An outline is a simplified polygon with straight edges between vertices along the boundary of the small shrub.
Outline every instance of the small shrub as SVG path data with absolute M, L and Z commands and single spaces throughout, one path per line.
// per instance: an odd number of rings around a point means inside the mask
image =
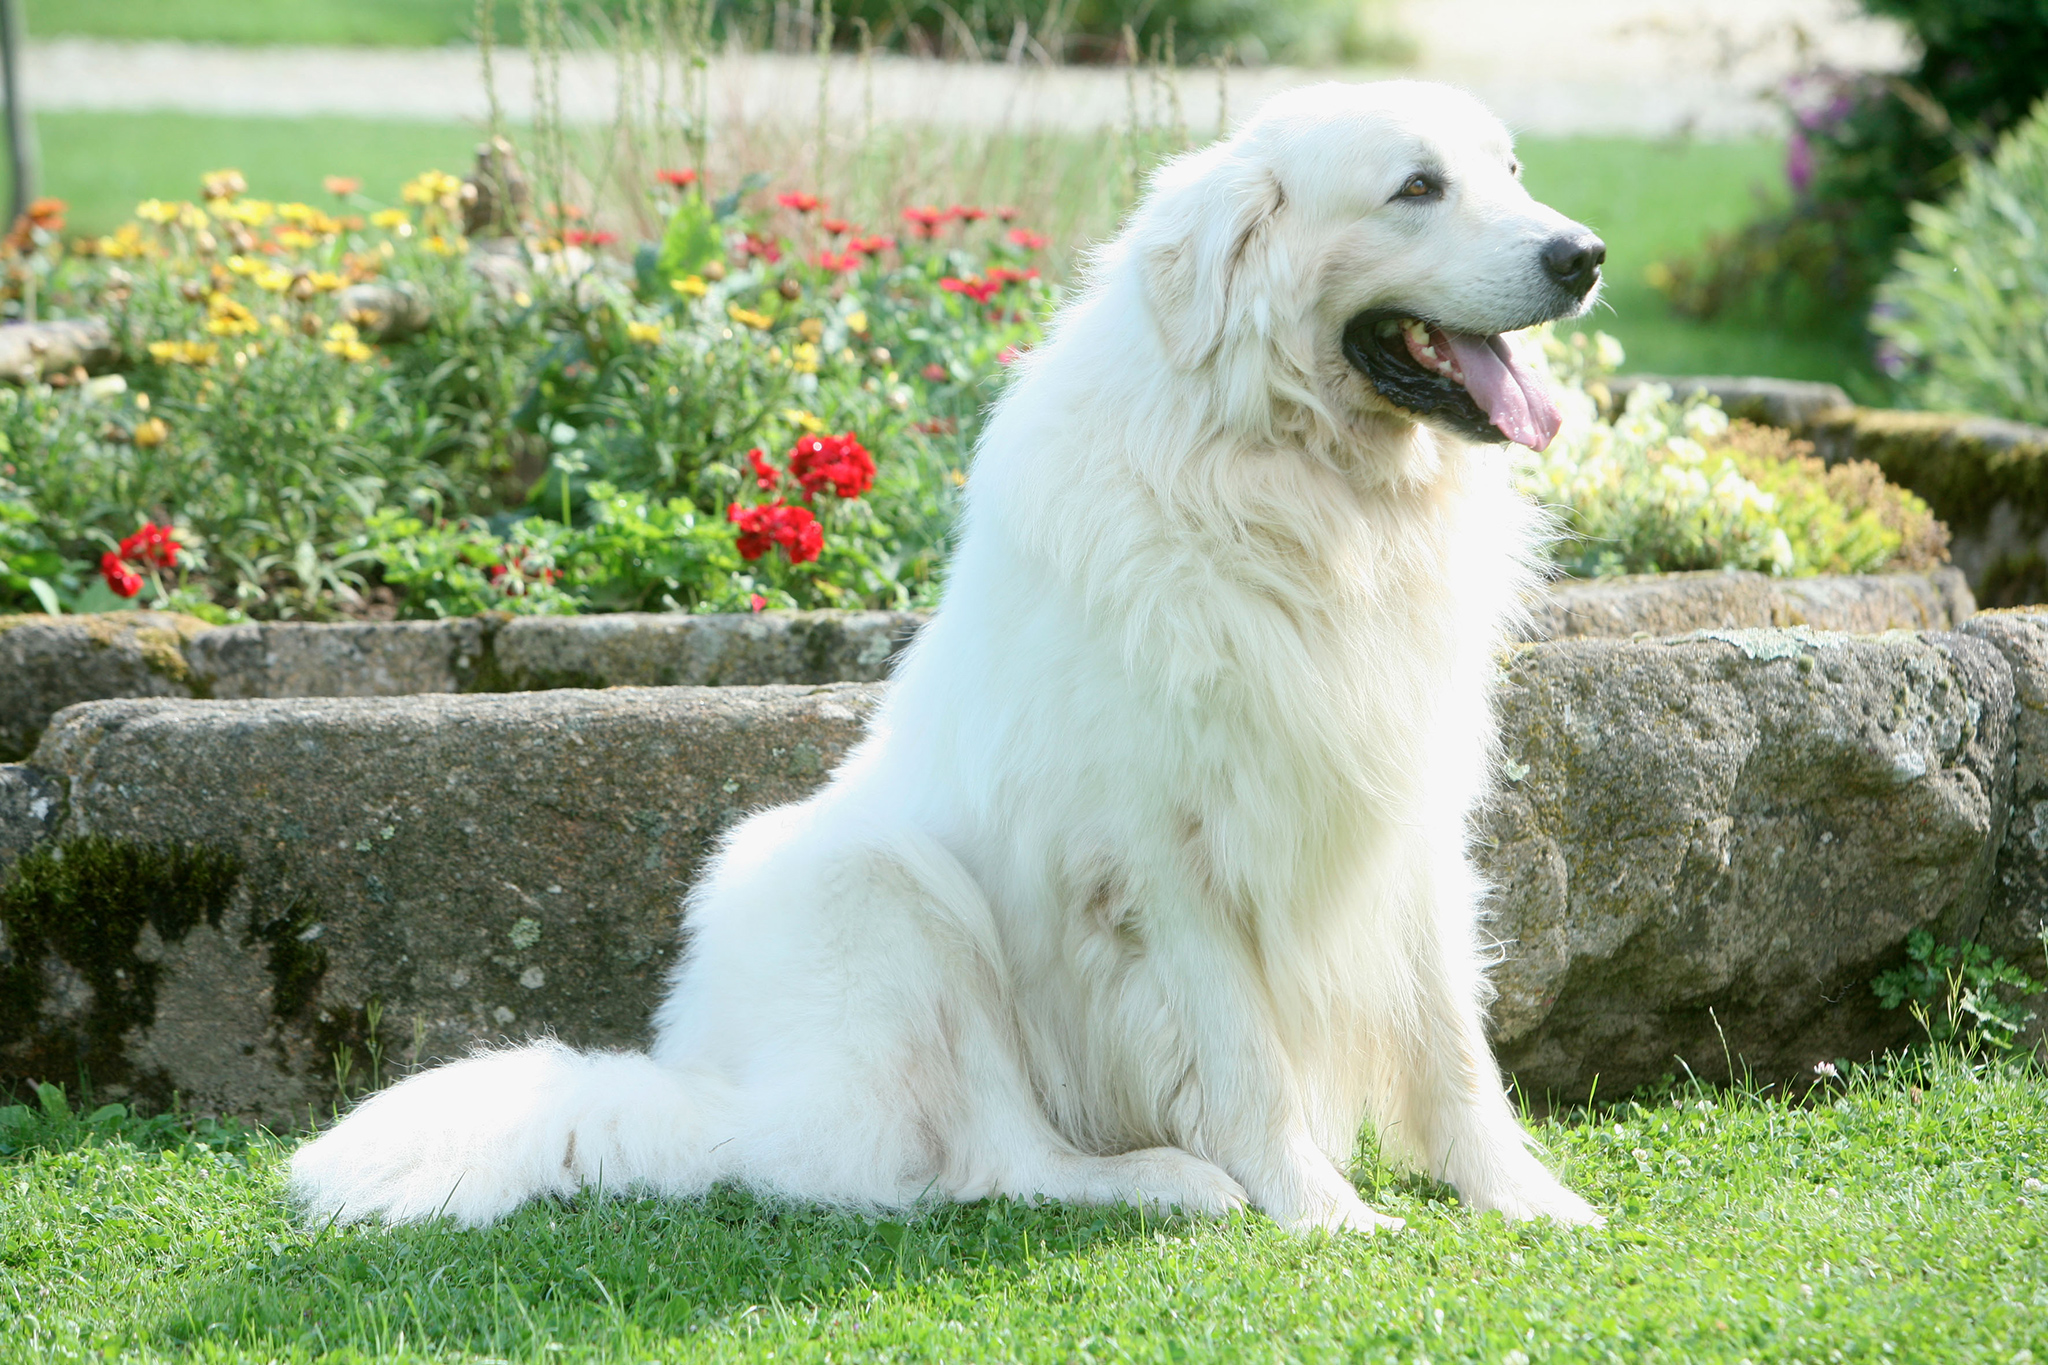
M 2048 422 L 2048 100 L 2003 139 L 1991 160 L 1970 163 L 1957 190 L 1942 203 L 1913 205 L 1914 242 L 1898 256 L 1896 272 L 1883 285 L 1870 326 L 1886 344 L 1882 353 L 1916 401 L 1924 407 L 1990 413 L 2027 421 Z
M 1583 577 L 1735 567 L 1788 576 L 1929 567 L 1946 559 L 1947 531 L 1916 496 L 1885 481 L 1876 467 L 1857 461 L 1830 469 L 1812 453 L 1812 446 L 1771 429 L 1730 422 L 1715 403 L 1698 397 L 1677 401 L 1668 386 L 1638 386 L 1611 420 L 1600 415 L 1603 378 L 1623 360 L 1619 345 L 1604 334 L 1591 343 L 1578 333 L 1568 343 L 1546 331 L 1544 350 L 1560 386 L 1565 425 L 1546 452 L 1525 457 L 1518 475 L 1523 490 L 1554 511 L 1562 533 L 1551 552 L 1565 573 Z
M 1937 1045 L 1962 1045 L 1970 1051 L 2013 1052 L 2022 1029 L 2036 1017 L 2028 1004 L 2048 989 L 2048 984 L 2033 980 L 2024 970 L 1992 955 L 1985 945 L 1968 941 L 1956 947 L 1938 943 L 1927 930 L 1917 929 L 1908 934 L 1908 964 L 1875 977 L 1871 986 L 1884 1009 L 1909 1008 Z
M 1781 93 L 1792 123 L 1786 166 L 1791 205 L 1767 211 L 1743 230 L 1713 238 L 1700 258 L 1665 263 L 1651 275 L 1679 312 L 1699 317 L 1733 316 L 1781 329 L 1833 332 L 1858 327 L 1908 225 L 1908 205 L 1941 197 L 1956 181 L 1964 158 L 1984 153 L 2048 87 L 2048 0 L 1862 0 L 1865 11 L 1904 21 L 1923 52 L 1915 69 L 1903 75 L 1815 70 L 1798 77 Z

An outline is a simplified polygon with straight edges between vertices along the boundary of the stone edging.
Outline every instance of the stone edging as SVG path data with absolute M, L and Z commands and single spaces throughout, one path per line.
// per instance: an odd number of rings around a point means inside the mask
M 455 621 L 320 625 L 263 622 L 213 629 L 192 618 L 137 611 L 76 618 L 0 617 L 0 762 L 25 756 L 52 715 L 71 703 L 123 697 L 256 698 L 546 690 L 565 687 L 809 684 L 876 681 L 926 618 L 919 612 L 820 612 L 749 615 L 624 614 L 580 617 L 507 617 L 495 614 Z M 1959 572 L 1781 580 L 1750 573 L 1655 575 L 1559 585 L 1534 606 L 1529 634 L 1532 639 L 1681 633 L 1693 629 L 1805 625 L 1866 633 L 1951 628 L 1975 608 Z

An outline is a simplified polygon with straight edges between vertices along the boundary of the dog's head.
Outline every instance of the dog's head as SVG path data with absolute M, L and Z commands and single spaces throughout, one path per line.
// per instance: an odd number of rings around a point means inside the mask
M 1162 167 L 1128 239 L 1168 360 L 1183 371 L 1215 366 L 1226 384 L 1257 384 L 1324 411 L 1340 426 L 1390 417 L 1425 422 L 1477 442 L 1510 439 L 1541 450 L 1556 433 L 1560 415 L 1540 376 L 1522 363 L 1504 334 L 1587 310 L 1596 294 L 1606 248 L 1590 230 L 1533 200 L 1522 185 L 1510 135 L 1475 99 L 1450 87 L 1416 82 L 1313 85 L 1275 97 L 1236 136 Z

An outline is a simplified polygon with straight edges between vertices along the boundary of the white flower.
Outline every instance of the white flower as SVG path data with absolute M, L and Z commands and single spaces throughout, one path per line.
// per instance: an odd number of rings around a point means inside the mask
M 1832 1079 L 1838 1077 L 1838 1069 L 1831 1061 L 1821 1061 L 1814 1064 L 1813 1070 L 1816 1077 L 1828 1078 Z

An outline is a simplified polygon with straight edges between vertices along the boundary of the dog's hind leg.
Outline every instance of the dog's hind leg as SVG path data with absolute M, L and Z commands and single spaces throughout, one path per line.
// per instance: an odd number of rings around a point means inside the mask
M 692 900 L 690 948 L 658 1017 L 654 1056 L 679 1070 L 708 1071 L 731 1079 L 731 1123 L 714 1149 L 737 1181 L 782 1197 L 861 1209 L 901 1209 L 928 1199 L 971 1200 L 997 1195 L 1222 1213 L 1244 1204 L 1244 1192 L 1223 1171 L 1182 1151 L 1165 1147 L 1108 1156 L 1085 1153 L 1053 1127 L 1034 1091 L 1012 1007 L 1009 971 L 984 896 L 962 865 L 932 838 L 857 813 L 786 808 L 741 826 Z

